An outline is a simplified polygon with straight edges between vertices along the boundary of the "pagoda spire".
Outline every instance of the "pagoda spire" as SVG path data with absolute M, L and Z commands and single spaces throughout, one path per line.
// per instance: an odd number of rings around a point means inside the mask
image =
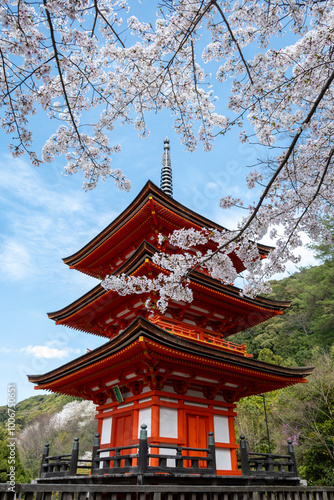
M 164 143 L 164 152 L 162 156 L 162 164 L 163 166 L 161 170 L 161 177 L 160 186 L 161 190 L 171 197 L 173 197 L 172 177 L 172 173 L 170 155 L 170 148 L 169 144 L 170 142 L 168 138 L 165 138 Z

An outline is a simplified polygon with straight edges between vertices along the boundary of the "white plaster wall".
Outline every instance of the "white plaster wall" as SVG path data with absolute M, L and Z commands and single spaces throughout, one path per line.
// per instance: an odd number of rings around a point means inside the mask
M 187 396 L 190 396 L 202 399 L 205 399 L 202 393 L 202 392 L 192 390 L 188 390 L 187 392 Z
M 102 420 L 101 442 L 101 444 L 106 444 L 110 443 L 111 439 L 111 431 L 112 421 L 112 417 L 107 417 Z
M 144 408 L 139 410 L 139 414 L 138 433 L 138 438 L 140 435 L 140 431 L 142 423 L 147 425 L 147 436 L 150 437 L 151 435 L 151 409 L 150 407 L 148 408 Z
M 176 408 L 170 408 L 160 407 L 160 412 L 159 433 L 160 437 L 174 438 L 178 438 L 178 412 Z
M 166 455 L 176 455 L 176 449 L 160 448 L 159 449 L 159 454 Z M 167 459 L 167 466 L 170 467 L 176 467 L 175 459 Z
M 218 415 L 214 415 L 214 434 L 215 442 L 220 443 L 229 443 L 230 441 L 229 429 L 228 424 L 228 417 L 226 416 Z
M 218 448 L 216 448 L 216 466 L 217 470 L 230 470 L 232 469 L 231 458 L 231 454 L 230 449 Z
M 204 408 L 208 408 L 208 405 L 202 403 L 198 403 L 189 401 L 184 401 L 184 405 L 200 407 Z
M 110 456 L 110 452 L 101 452 L 100 454 L 100 458 L 108 457 Z M 99 468 L 101 469 L 105 467 L 108 467 L 108 465 L 106 465 L 101 461 L 99 464 Z

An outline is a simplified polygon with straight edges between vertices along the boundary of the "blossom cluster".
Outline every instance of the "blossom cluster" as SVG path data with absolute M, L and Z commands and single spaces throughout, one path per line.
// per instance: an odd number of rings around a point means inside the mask
M 220 202 L 222 208 L 243 207 L 247 214 L 235 233 L 212 234 L 206 230 L 195 235 L 181 231 L 172 236 L 171 244 L 185 251 L 172 256 L 163 254 L 156 258 L 170 273 L 160 278 L 162 305 L 173 293 L 190 296 L 185 283 L 193 266 L 204 267 L 214 277 L 228 283 L 235 281 L 235 271 L 229 255 L 233 252 L 248 266 L 248 277 L 244 293 L 259 293 L 268 290 L 267 280 L 276 272 L 283 270 L 288 259 L 297 260 L 293 252 L 301 243 L 301 232 L 317 240 L 329 241 L 331 236 L 321 221 L 322 216 L 333 217 L 334 95 L 333 87 L 334 1 L 318 2 L 311 0 L 282 2 L 278 0 L 172 0 L 157 4 L 156 19 L 150 19 L 150 8 L 140 17 L 139 6 L 131 13 L 133 3 L 126 0 L 48 0 L 32 2 L 25 0 L 0 0 L 0 53 L 1 127 L 14 138 L 9 147 L 15 157 L 28 152 L 34 165 L 53 161 L 56 156 L 64 155 L 67 161 L 65 171 L 68 175 L 82 170 L 85 176 L 85 189 L 92 189 L 100 179 L 113 178 L 121 189 L 130 189 L 130 184 L 121 171 L 111 168 L 112 156 L 120 150 L 120 145 L 111 143 L 112 132 L 117 124 L 131 124 L 143 138 L 149 135 L 146 120 L 148 113 L 166 109 L 175 117 L 174 126 L 184 145 L 193 152 L 199 140 L 208 151 L 217 137 L 236 125 L 242 127 L 241 142 L 256 142 L 264 147 L 266 157 L 247 177 L 248 188 L 259 186 L 263 189 L 258 203 L 246 207 L 244 200 L 232 198 L 227 192 Z M 34 150 L 29 120 L 41 108 L 57 125 L 53 134 L 45 143 L 41 156 Z M 259 241 L 269 231 L 276 248 L 265 261 L 260 259 L 253 241 Z M 230 116 L 220 114 L 218 96 L 225 97 Z M 203 250 L 203 238 L 211 244 L 211 254 Z

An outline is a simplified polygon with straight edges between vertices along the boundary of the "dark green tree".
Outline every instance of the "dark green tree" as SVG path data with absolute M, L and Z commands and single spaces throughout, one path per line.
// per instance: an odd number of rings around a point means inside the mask
M 24 468 L 22 463 L 20 459 L 19 452 L 15 443 L 15 454 L 13 451 L 11 454 L 10 442 L 7 435 L 7 431 L 0 427 L 0 483 L 6 483 L 10 480 L 11 467 L 15 467 L 15 482 L 19 484 L 20 483 L 29 483 L 31 479 L 29 474 Z

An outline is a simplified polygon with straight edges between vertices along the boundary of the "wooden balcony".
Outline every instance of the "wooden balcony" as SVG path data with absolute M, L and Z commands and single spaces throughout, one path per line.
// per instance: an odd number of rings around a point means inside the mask
M 181 337 L 189 339 L 197 343 L 208 344 L 212 347 L 246 357 L 252 357 L 252 354 L 248 354 L 246 351 L 246 344 L 242 344 L 242 345 L 227 341 L 225 339 L 209 333 L 207 331 L 192 327 L 190 326 L 185 328 L 184 323 L 179 323 L 172 321 L 165 321 L 167 319 L 156 316 L 150 319 L 150 321 L 165 330 Z

